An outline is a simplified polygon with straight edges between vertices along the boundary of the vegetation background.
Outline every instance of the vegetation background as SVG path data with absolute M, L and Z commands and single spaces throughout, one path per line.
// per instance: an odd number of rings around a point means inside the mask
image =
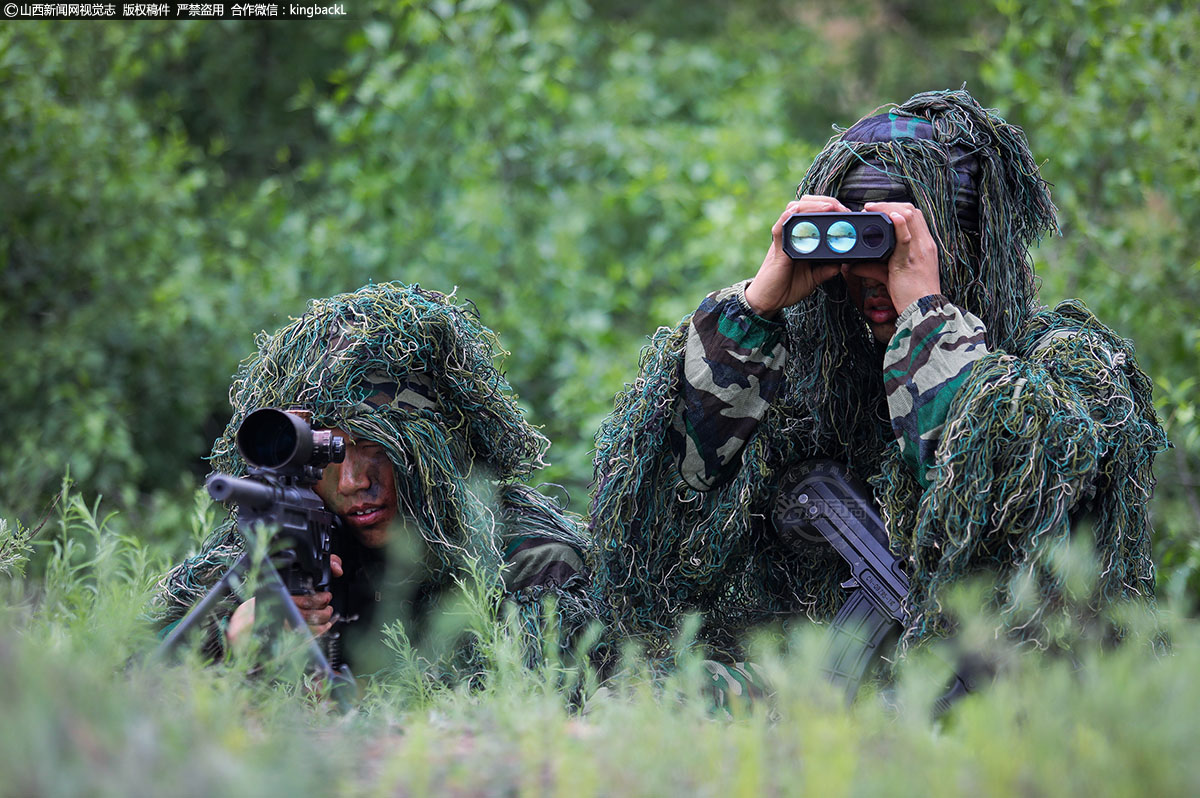
M 385 792 L 658 792 L 687 783 L 701 792 L 866 791 L 903 782 L 915 791 L 1048 792 L 1123 792 L 1125 786 L 1196 787 L 1197 769 L 1167 772 L 1180 740 L 1195 739 L 1200 693 L 1184 675 L 1198 663 L 1190 613 L 1200 591 L 1200 260 L 1192 231 L 1200 229 L 1199 10 L 1189 2 L 887 2 L 879 0 L 347 2 L 347 20 L 300 22 L 7 22 L 0 26 L 0 524 L 0 569 L 9 598 L 0 645 L 0 695 L 16 714 L 0 744 L 5 794 L 152 793 L 182 777 L 195 793 L 329 783 L 331 793 L 367 787 Z M 355 724 L 226 674 L 125 672 L 121 663 L 150 644 L 136 619 L 155 575 L 194 547 L 213 516 L 195 497 L 209 444 L 228 418 L 227 382 L 260 330 L 276 328 L 309 299 L 388 279 L 417 283 L 471 300 L 511 353 L 504 366 L 532 418 L 554 443 L 543 479 L 563 485 L 578 512 L 586 511 L 593 434 L 655 327 L 677 323 L 708 292 L 755 272 L 770 225 L 835 124 L 846 125 L 883 103 L 961 84 L 1027 132 L 1054 192 L 1063 231 L 1034 252 L 1045 303 L 1076 295 L 1135 344 L 1175 448 L 1160 457 L 1154 510 L 1161 595 L 1180 625 L 1169 662 L 1139 652 L 1101 658 L 1083 679 L 1052 663 L 982 700 L 949 733 L 915 713 L 844 715 L 806 694 L 781 727 L 758 715 L 727 726 L 638 697 L 581 722 L 515 672 L 472 699 L 452 692 L 405 702 L 388 692 L 374 721 Z M 912 760 L 943 766 L 955 759 L 944 782 L 908 775 Z M 995 752 L 1005 744 L 1030 757 L 1025 770 Z M 661 762 L 642 749 L 669 739 Z

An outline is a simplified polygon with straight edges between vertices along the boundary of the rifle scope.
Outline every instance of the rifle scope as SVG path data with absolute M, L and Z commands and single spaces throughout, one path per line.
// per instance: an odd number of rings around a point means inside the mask
M 330 463 L 343 461 L 345 456 L 345 440 L 328 430 L 315 430 L 298 414 L 274 408 L 262 408 L 252 412 L 243 420 L 236 434 L 237 447 L 250 466 L 277 471 L 301 471 L 307 465 L 320 470 Z

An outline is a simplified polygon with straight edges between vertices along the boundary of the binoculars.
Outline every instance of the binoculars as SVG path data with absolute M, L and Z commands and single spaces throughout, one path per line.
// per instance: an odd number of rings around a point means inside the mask
M 886 214 L 877 212 L 852 212 L 848 213 L 816 213 L 794 214 L 785 220 L 783 227 L 783 251 L 794 260 L 847 262 L 852 261 L 883 261 L 889 258 L 895 247 L 894 225 Z

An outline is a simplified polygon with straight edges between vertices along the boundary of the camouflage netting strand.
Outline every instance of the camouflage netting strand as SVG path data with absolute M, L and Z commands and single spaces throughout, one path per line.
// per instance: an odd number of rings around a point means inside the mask
M 312 411 L 314 427 L 341 427 L 356 440 L 372 441 L 382 446 L 393 463 L 401 514 L 414 521 L 431 553 L 433 582 L 444 585 L 467 576 L 468 566 L 499 581 L 505 539 L 533 534 L 582 550 L 586 548 L 577 523 L 535 490 L 514 482 L 541 467 L 549 441 L 527 422 L 505 378 L 492 362 L 501 351 L 494 333 L 480 323 L 473 310 L 444 295 L 397 283 L 384 283 L 310 303 L 305 313 L 271 335 L 259 334 L 257 353 L 244 361 L 229 391 L 233 416 L 209 457 L 213 470 L 241 476 L 247 468 L 235 444 L 235 431 L 248 413 L 262 407 L 302 408 Z M 183 616 L 245 549 L 233 515 L 203 543 L 201 552 L 178 566 L 162 580 L 162 620 L 167 624 Z M 565 635 L 596 616 L 588 596 L 558 599 Z M 533 609 L 521 611 L 526 627 L 541 623 Z
M 895 551 L 909 561 L 914 577 L 907 645 L 939 632 L 941 591 L 972 573 L 997 572 L 994 600 L 1011 628 L 1036 641 L 1036 623 L 1014 617 L 1009 580 L 1020 571 L 1036 575 L 1045 607 L 1056 601 L 1061 587 L 1047 560 L 1069 537 L 1073 521 L 1088 516 L 1104 571 L 1098 588 L 1097 605 L 1123 597 L 1153 597 L 1150 531 L 1145 506 L 1153 487 L 1152 461 L 1166 443 L 1151 403 L 1149 382 L 1134 360 L 1133 349 L 1075 301 L 1051 311 L 1039 306 L 1027 248 L 1055 226 L 1054 209 L 1021 130 L 982 108 L 964 91 L 923 93 L 890 111 L 894 129 L 924 127 L 925 133 L 855 141 L 854 128 L 831 139 L 797 192 L 839 195 L 843 180 L 859 168 L 883 175 L 921 207 L 939 245 L 942 293 L 986 322 L 990 350 L 956 397 L 942 441 L 933 485 L 923 491 L 903 460 L 891 429 L 881 373 L 882 351 L 837 277 L 785 313 L 786 382 L 741 455 L 743 465 L 728 483 L 704 494 L 690 490 L 677 472 L 668 443 L 686 341 L 687 319 L 676 329 L 660 329 L 643 355 L 639 377 L 617 397 L 615 410 L 598 431 L 591 527 L 598 547 L 598 578 L 627 632 L 662 650 L 685 611 L 704 613 L 706 641 L 718 652 L 737 658 L 740 639 L 749 627 L 799 616 L 828 620 L 842 603 L 846 567 L 826 545 L 791 552 L 775 539 L 770 520 L 778 481 L 787 468 L 810 457 L 839 459 L 871 482 L 883 508 Z

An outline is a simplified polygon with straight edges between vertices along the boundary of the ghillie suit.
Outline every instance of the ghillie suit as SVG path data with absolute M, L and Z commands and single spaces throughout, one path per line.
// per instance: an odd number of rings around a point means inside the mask
M 871 201 L 911 201 L 922 210 L 938 245 L 942 294 L 923 298 L 901 315 L 889 346 L 878 345 L 839 275 L 773 322 L 756 316 L 745 301 L 745 282 L 709 296 L 677 329 L 660 329 L 643 355 L 639 377 L 621 395 L 598 433 L 591 529 L 598 548 L 598 579 L 625 631 L 661 651 L 684 611 L 704 614 L 703 639 L 713 650 L 735 658 L 748 628 L 799 616 L 829 620 L 844 599 L 845 564 L 827 545 L 788 549 L 775 536 L 770 520 L 780 477 L 797 462 L 818 457 L 841 461 L 870 483 L 887 522 L 892 549 L 908 564 L 913 584 L 904 647 L 944 631 L 943 589 L 969 575 L 992 574 L 994 607 L 1015 636 L 1038 642 L 1039 612 L 1060 602 L 1063 585 L 1048 561 L 1085 514 L 1093 527 L 1101 570 L 1094 606 L 1128 597 L 1152 600 L 1154 577 L 1146 505 L 1153 487 L 1152 461 L 1166 443 L 1152 406 L 1150 382 L 1135 363 L 1132 345 L 1099 322 L 1079 301 L 1067 301 L 1052 310 L 1039 306 L 1028 247 L 1055 226 L 1054 209 L 1021 131 L 978 105 L 965 91 L 922 93 L 888 112 L 867 117 L 833 138 L 817 157 L 796 194 L 835 195 L 854 210 Z M 1018 609 L 1011 580 L 1023 573 L 1033 577 L 1041 602 L 1032 615 Z
M 561 643 L 565 648 L 598 613 L 582 558 L 587 546 L 578 522 L 541 493 L 516 481 L 540 468 L 549 442 L 527 422 L 505 378 L 492 362 L 500 348 L 493 332 L 480 324 L 473 309 L 455 303 L 452 297 L 397 283 L 382 283 L 330 298 L 311 301 L 305 313 L 272 335 L 260 334 L 257 353 L 244 361 L 229 391 L 233 415 L 225 431 L 216 441 L 209 459 L 215 471 L 241 476 L 247 468 L 235 445 L 235 433 L 247 413 L 261 407 L 303 408 L 312 412 L 314 427 L 341 427 L 355 440 L 381 445 L 392 463 L 401 524 L 390 535 L 412 530 L 421 538 L 421 588 L 413 604 L 427 608 L 462 580 L 483 579 L 483 590 L 502 594 L 516 610 L 531 661 L 541 655 L 542 597 L 554 596 Z M 244 550 L 244 545 L 233 515 L 205 541 L 200 552 L 173 569 L 161 582 L 161 622 L 171 624 L 183 616 Z M 211 655 L 220 655 L 224 637 L 213 627 L 204 646 Z M 350 550 L 364 566 L 377 565 L 377 553 Z M 236 607 L 236 599 L 223 608 L 224 617 Z

